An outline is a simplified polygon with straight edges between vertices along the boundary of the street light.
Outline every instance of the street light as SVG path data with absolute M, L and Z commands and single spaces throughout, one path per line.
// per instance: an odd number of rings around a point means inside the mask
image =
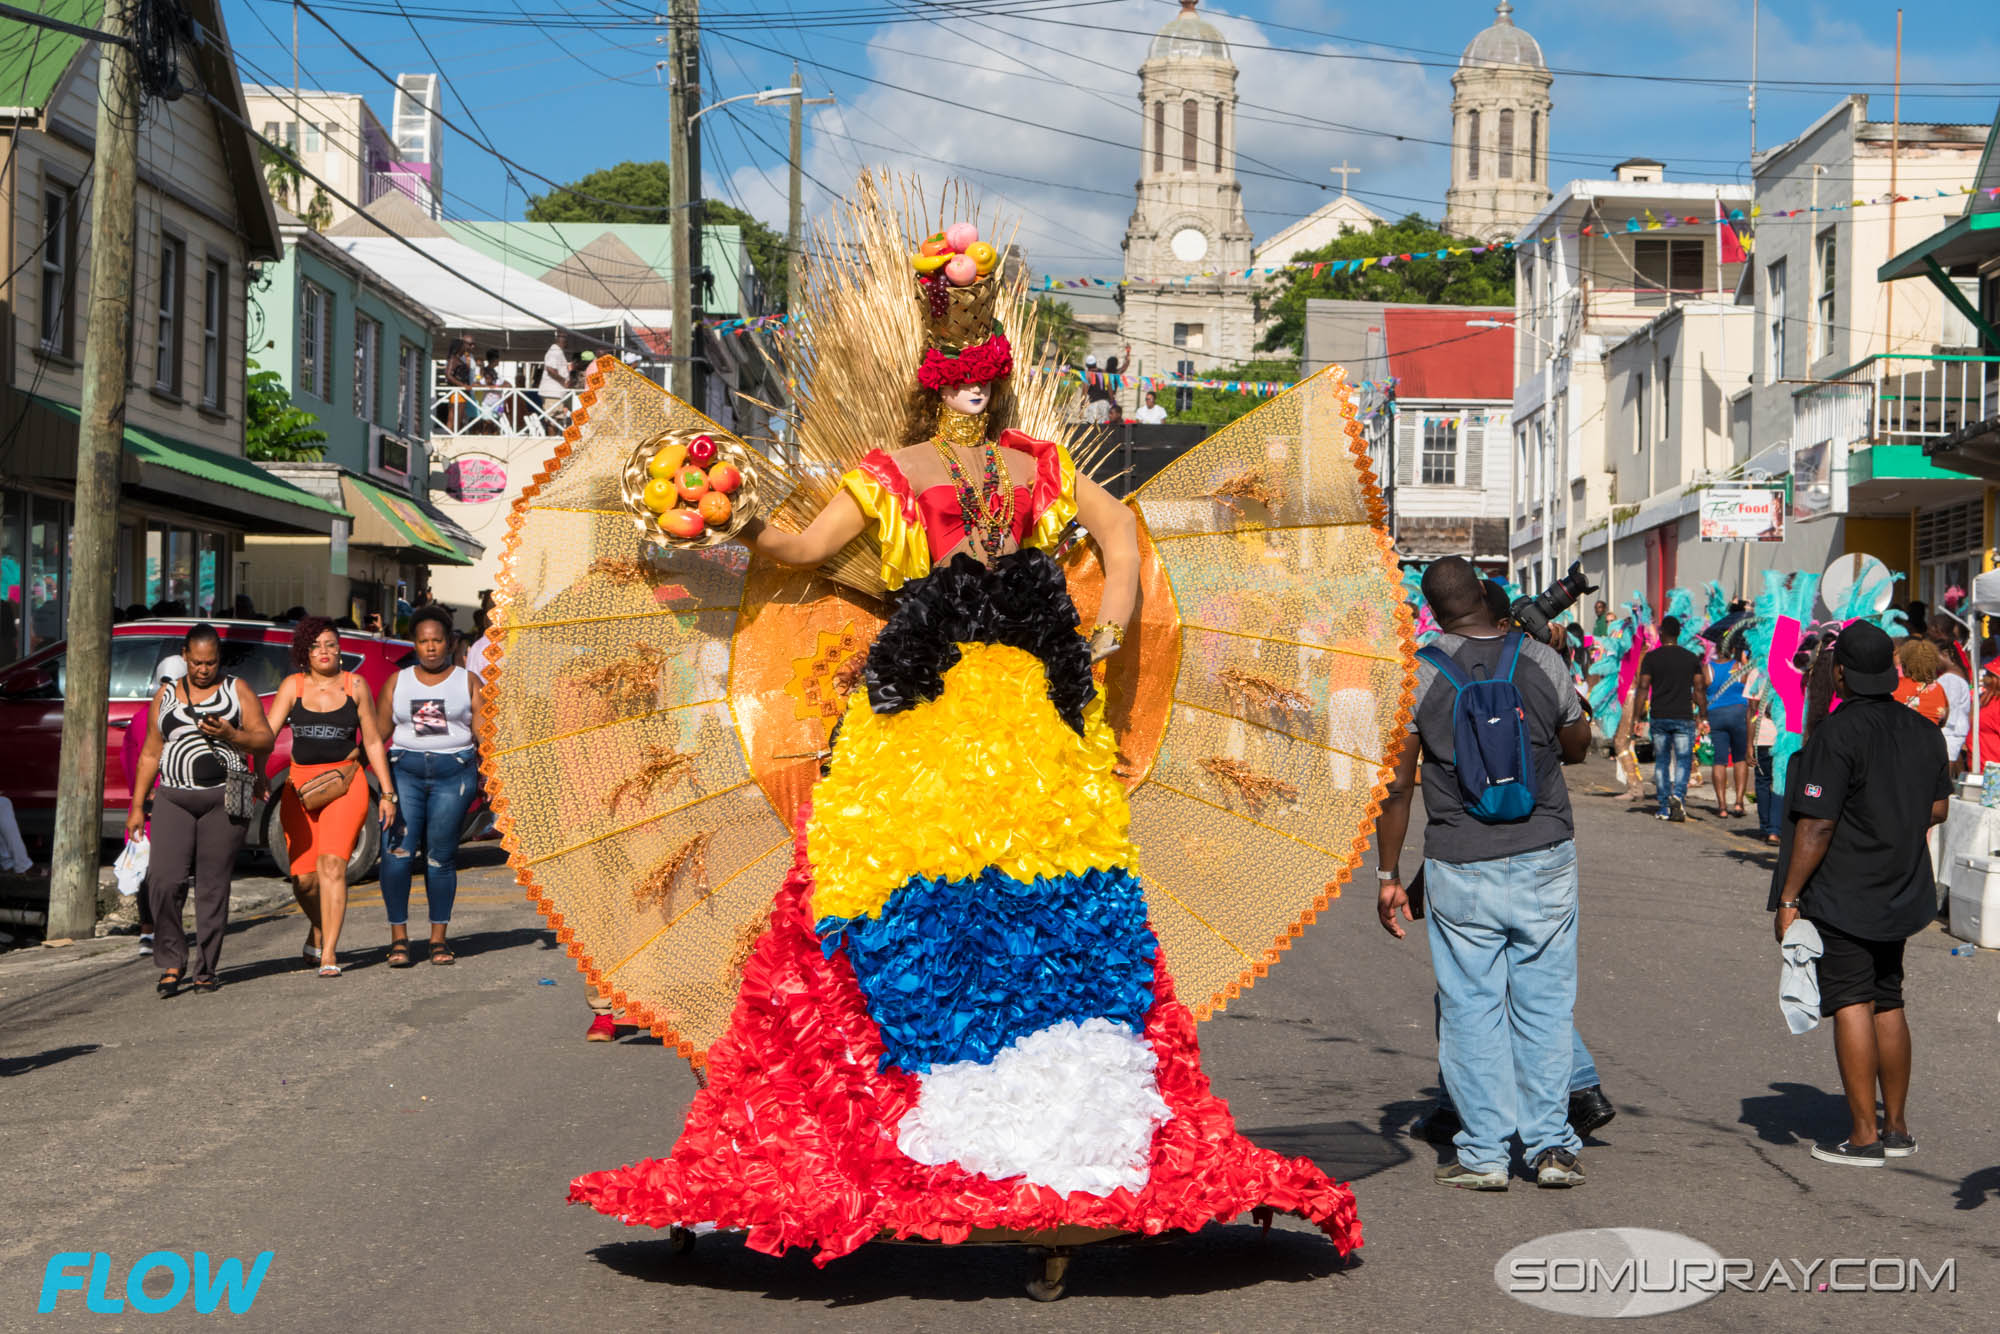
M 752 99 L 757 106 L 767 106 L 802 95 L 802 87 L 771 89 L 724 98 L 698 110 L 688 119 L 691 125 L 710 112 L 728 104 Z
M 1543 558 L 1545 568 L 1543 587 L 1551 586 L 1557 578 L 1558 560 L 1554 550 L 1554 520 L 1555 516 L 1557 433 L 1554 429 L 1555 409 L 1553 398 L 1553 363 L 1560 350 L 1555 343 L 1530 329 L 1523 328 L 1518 322 L 1492 319 L 1469 319 L 1464 323 L 1471 328 L 1507 329 L 1534 339 L 1548 351 L 1542 366 L 1542 409 L 1547 456 L 1544 479 Z

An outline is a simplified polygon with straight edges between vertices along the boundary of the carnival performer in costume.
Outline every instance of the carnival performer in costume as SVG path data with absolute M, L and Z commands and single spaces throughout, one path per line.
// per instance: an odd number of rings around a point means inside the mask
M 739 536 L 763 557 L 815 567 L 864 533 L 875 538 L 892 609 L 869 649 L 798 833 L 794 865 L 745 964 L 734 1017 L 706 1054 L 706 1083 L 670 1156 L 576 1178 L 570 1196 L 633 1226 L 744 1229 L 755 1250 L 813 1246 L 822 1264 L 884 1234 L 952 1242 L 1071 1226 L 1155 1234 L 1271 1209 L 1310 1218 L 1345 1253 L 1362 1241 L 1352 1194 L 1309 1163 L 1259 1149 L 1241 1136 L 1200 1068 L 1193 1015 L 1175 997 L 1140 881 L 1118 751 L 1092 664 L 1119 653 L 1138 595 L 1140 552 L 1133 513 L 1080 472 L 1065 447 L 1009 428 L 1013 349 L 992 318 L 995 278 L 959 285 L 936 267 L 912 283 L 928 338 L 897 447 L 870 453 L 800 532 L 755 523 Z M 1097 546 L 1105 580 L 1097 622 L 1085 632 L 1053 550 L 1074 518 Z

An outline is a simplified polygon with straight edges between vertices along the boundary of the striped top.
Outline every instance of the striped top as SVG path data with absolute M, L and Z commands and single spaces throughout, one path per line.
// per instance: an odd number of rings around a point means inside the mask
M 247 769 L 247 761 L 235 747 L 204 735 L 197 724 L 204 718 L 215 718 L 233 725 L 241 725 L 242 713 L 234 677 L 224 675 L 216 692 L 200 704 L 183 701 L 179 682 L 164 683 L 153 705 L 159 721 L 163 744 L 159 770 L 161 786 L 186 789 L 205 789 L 223 786 L 229 771 Z

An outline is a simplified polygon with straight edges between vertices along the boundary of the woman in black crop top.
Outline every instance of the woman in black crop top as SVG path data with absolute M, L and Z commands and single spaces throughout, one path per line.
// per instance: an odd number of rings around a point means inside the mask
M 320 977 L 339 977 L 336 949 L 345 913 L 348 862 L 369 809 L 369 786 L 360 772 L 363 755 L 381 787 L 379 819 L 385 828 L 392 822 L 397 799 L 374 709 L 361 707 L 367 684 L 340 667 L 340 637 L 329 620 L 310 616 L 299 623 L 293 637 L 293 662 L 299 670 L 282 684 L 269 714 L 272 731 L 292 727 L 291 763 L 280 804 L 295 895 L 312 928 L 304 946 L 304 957 L 318 964 Z M 347 777 L 346 790 L 318 810 L 307 810 L 299 795 L 300 789 L 328 774 Z

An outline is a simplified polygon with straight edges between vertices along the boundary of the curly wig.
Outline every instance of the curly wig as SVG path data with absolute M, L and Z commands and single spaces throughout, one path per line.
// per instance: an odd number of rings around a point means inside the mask
M 313 644 L 323 632 L 333 631 L 337 641 L 340 635 L 332 620 L 322 616 L 307 616 L 298 622 L 293 631 L 291 650 L 292 665 L 296 671 L 305 672 L 310 670 L 310 652 Z
M 941 391 L 919 386 L 911 390 L 906 400 L 905 428 L 899 444 L 905 446 L 925 443 L 935 435 L 943 401 Z M 988 406 L 985 410 L 988 439 L 995 439 L 1012 424 L 1014 405 L 1008 378 L 999 378 L 990 382 Z

